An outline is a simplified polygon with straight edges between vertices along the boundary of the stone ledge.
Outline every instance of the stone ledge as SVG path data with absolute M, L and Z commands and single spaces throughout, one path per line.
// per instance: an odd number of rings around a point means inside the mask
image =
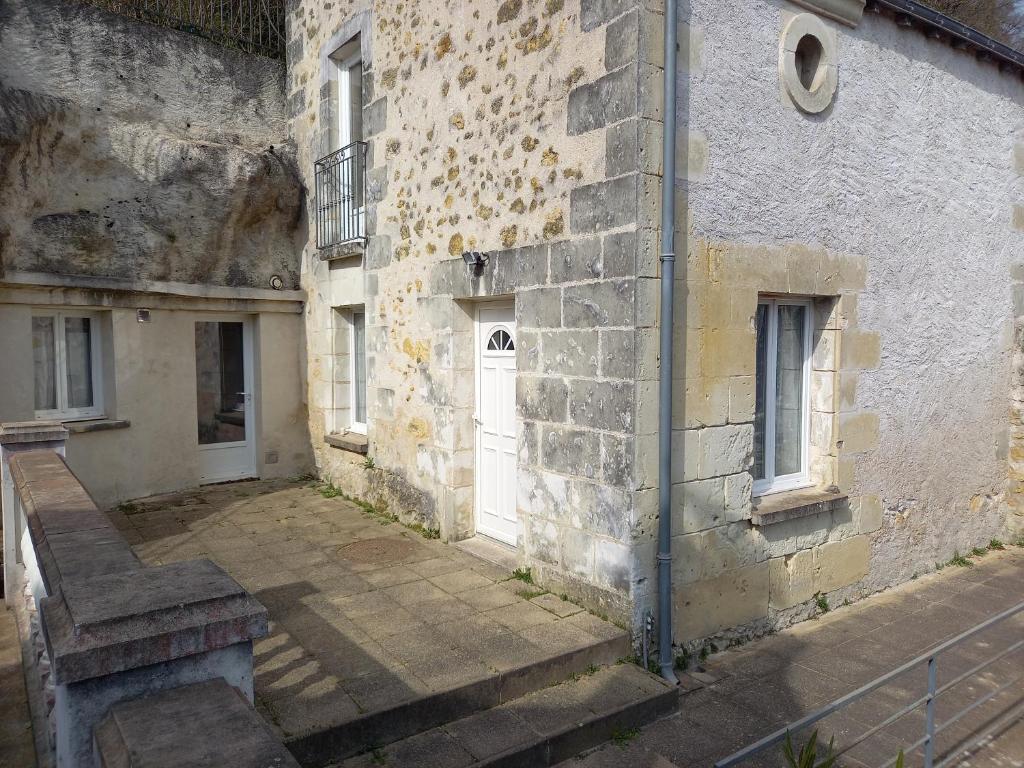
M 41 610 L 55 683 L 67 684 L 207 652 L 266 636 L 268 629 L 267 610 L 222 569 L 207 559 L 65 581 L 55 594 L 41 601 Z
M 276 766 L 280 768 L 299 768 L 299 763 L 274 736 L 270 727 L 223 678 L 174 688 L 151 696 L 118 703 L 112 707 L 108 716 L 97 726 L 94 736 L 95 750 L 103 766 L 130 766 L 134 768 L 170 768 L 174 766 L 257 768 Z
M 326 435 L 324 439 L 325 443 L 339 449 L 363 455 L 368 454 L 368 439 L 366 435 L 354 432 L 345 432 Z
M 51 450 L 17 452 L 9 461 L 11 477 L 23 506 L 27 527 L 46 594 L 38 603 L 55 683 L 66 684 L 177 659 L 251 641 L 267 634 L 267 610 L 219 567 L 205 559 L 149 568 L 142 567 L 126 541 L 98 508 L 59 455 Z
M 847 494 L 841 493 L 833 488 L 826 489 L 818 488 L 806 488 L 754 498 L 751 521 L 754 526 L 764 526 L 832 511 L 848 498 Z
M 318 257 L 320 261 L 332 261 L 351 258 L 360 258 L 364 255 L 366 242 L 362 237 L 356 240 L 352 240 L 328 246 L 318 250 Z
M 71 434 L 78 434 L 121 429 L 126 429 L 130 427 L 130 421 L 126 420 L 112 419 L 98 419 L 96 420 L 90 420 L 74 422 L 65 422 L 63 427 Z
M 0 425 L 0 444 L 9 444 L 65 440 L 67 436 L 67 430 L 60 422 L 52 421 L 29 421 L 25 422 L 11 422 Z

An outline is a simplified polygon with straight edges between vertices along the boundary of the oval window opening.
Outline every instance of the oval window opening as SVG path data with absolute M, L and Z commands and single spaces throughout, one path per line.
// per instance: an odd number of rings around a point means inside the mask
M 510 334 L 505 329 L 498 329 L 492 333 L 487 344 L 487 350 L 492 351 L 515 351 L 514 342 Z
M 805 34 L 798 43 L 795 52 L 795 58 L 796 70 L 801 84 L 807 91 L 814 92 L 820 87 L 824 79 L 825 69 L 823 62 L 824 49 L 820 40 L 812 34 Z

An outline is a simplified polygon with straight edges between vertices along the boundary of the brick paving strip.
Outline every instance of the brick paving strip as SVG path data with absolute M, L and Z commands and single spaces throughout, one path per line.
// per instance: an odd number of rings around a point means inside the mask
M 759 641 L 710 657 L 705 666 L 715 682 L 681 697 L 679 712 L 648 726 L 626 745 L 611 744 L 563 764 L 563 768 L 610 768 L 614 766 L 657 768 L 708 766 L 876 678 L 1024 599 L 1024 548 L 1010 547 L 975 560 L 974 568 L 950 567 Z M 826 744 L 833 733 L 838 746 L 885 719 L 890 714 L 924 694 L 924 667 L 818 723 Z M 1020 615 L 939 658 L 939 686 L 1024 637 L 1024 616 Z M 937 722 L 943 722 L 971 702 L 1024 672 L 1024 653 L 1016 652 L 937 699 Z M 840 764 L 858 767 L 881 765 L 924 734 L 924 714 L 914 712 L 856 748 Z M 1019 768 L 1024 765 L 1024 720 L 1016 721 L 959 764 L 979 768 Z M 937 756 L 1024 700 L 1024 685 L 1001 694 L 937 740 Z M 782 765 L 778 754 L 769 753 L 746 765 Z M 920 755 L 911 755 L 907 766 L 921 765 Z

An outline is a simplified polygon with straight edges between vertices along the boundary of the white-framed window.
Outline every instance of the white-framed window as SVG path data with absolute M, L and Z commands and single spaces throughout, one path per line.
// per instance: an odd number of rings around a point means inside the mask
M 36 418 L 70 420 L 103 417 L 102 391 L 101 333 L 99 320 L 95 314 L 49 310 L 34 310 L 32 316 L 32 334 L 34 369 L 34 405 Z
M 366 406 L 367 398 L 366 375 L 366 316 L 363 310 L 355 310 L 351 312 L 350 327 L 350 405 L 351 421 L 349 427 L 351 431 L 365 434 L 367 430 L 367 410 Z
M 344 148 L 353 142 L 362 140 L 362 65 L 359 39 L 355 38 L 330 56 L 336 70 L 337 84 L 337 143 L 336 150 Z
M 753 495 L 758 496 L 812 485 L 809 466 L 810 396 L 813 304 L 807 299 L 763 298 L 759 299 L 755 318 L 756 348 Z

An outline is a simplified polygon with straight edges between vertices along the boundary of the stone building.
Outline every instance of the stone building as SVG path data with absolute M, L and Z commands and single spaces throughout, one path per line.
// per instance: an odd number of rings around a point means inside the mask
M 540 582 L 640 630 L 657 593 L 661 182 L 664 120 L 677 124 L 672 489 L 674 641 L 764 631 L 814 614 L 820 601 L 851 600 L 910 578 L 960 553 L 1021 531 L 1021 246 L 1024 241 L 1024 57 L 909 0 L 693 0 L 679 5 L 677 113 L 665 115 L 663 3 L 658 0 L 344 0 L 287 2 L 285 68 L 161 30 L 143 47 L 117 44 L 140 26 L 88 8 L 49 1 L 9 3 L 0 14 L 3 61 L 0 315 L 3 319 L 0 419 L 54 415 L 37 374 L 49 345 L 73 364 L 72 341 L 47 342 L 50 324 L 84 319 L 109 338 L 91 358 L 107 405 L 73 413 L 73 387 L 53 386 L 74 425 L 68 460 L 104 504 L 226 477 L 289 475 L 307 471 L 453 542 L 475 539 Z M 211 475 L 204 441 L 243 450 Z M 233 374 L 207 361 L 243 361 Z
M 731 3 L 690 0 L 680 14 L 676 204 L 678 253 L 672 488 L 674 636 L 678 643 L 731 631 L 760 631 L 813 614 L 818 594 L 834 604 L 897 583 L 1021 526 L 1014 514 L 1014 272 L 1021 241 L 1021 57 L 912 3 L 810 0 Z M 309 237 L 303 252 L 311 436 L 319 475 L 459 540 L 481 533 L 515 548 L 515 557 L 546 585 L 582 598 L 637 626 L 654 605 L 656 578 L 660 185 L 664 57 L 662 3 L 601 0 L 388 3 L 300 1 L 288 11 L 288 100 L 299 168 L 311 195 Z M 335 222 L 338 166 L 365 167 L 366 197 L 356 203 L 357 239 Z M 467 251 L 486 255 L 478 267 L 463 261 Z

